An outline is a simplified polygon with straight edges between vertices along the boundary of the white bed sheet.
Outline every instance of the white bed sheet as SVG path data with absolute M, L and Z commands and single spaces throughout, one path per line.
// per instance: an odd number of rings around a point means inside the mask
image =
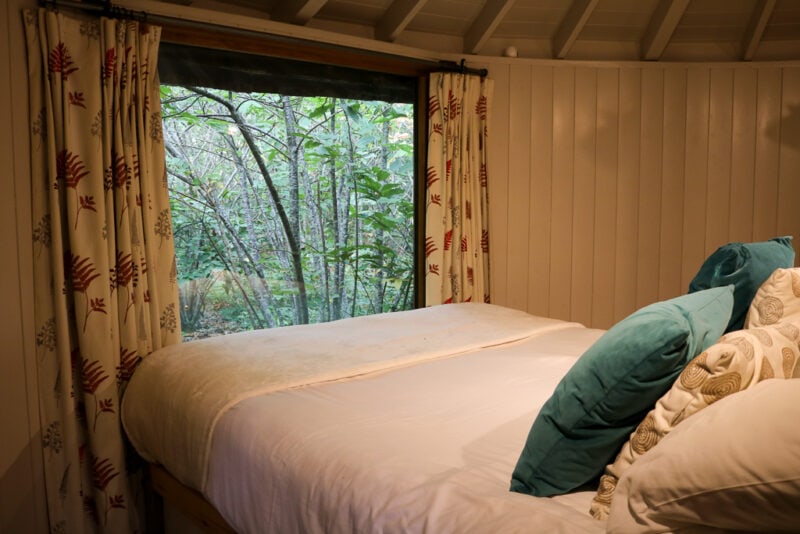
M 249 397 L 304 385 L 362 375 L 510 342 L 576 324 L 530 315 L 520 311 L 484 303 L 463 303 L 348 319 L 313 325 L 303 325 L 233 334 L 165 347 L 143 359 L 128 385 L 122 402 L 122 421 L 128 436 L 139 454 L 148 461 L 163 464 L 171 474 L 185 485 L 200 490 L 205 486 L 211 437 L 218 420 L 229 408 Z
M 552 498 L 540 498 L 509 492 L 510 476 L 535 415 L 566 371 L 603 332 L 571 324 L 519 342 L 339 382 L 325 383 L 252 397 L 238 403 L 220 418 L 213 433 L 205 495 L 237 531 L 295 533 L 429 533 L 603 532 L 606 524 L 593 519 L 588 512 L 593 490 Z

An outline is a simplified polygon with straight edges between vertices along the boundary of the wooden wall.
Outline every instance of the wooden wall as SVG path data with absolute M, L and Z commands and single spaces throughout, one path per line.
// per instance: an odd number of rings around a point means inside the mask
M 490 152 L 490 200 L 492 287 L 493 302 L 539 314 L 577 321 L 604 329 L 643 305 L 682 294 L 705 257 L 728 241 L 762 240 L 779 235 L 794 235 L 800 245 L 800 210 L 794 206 L 800 199 L 800 63 L 749 64 L 656 64 L 636 63 L 604 64 L 533 61 L 488 64 L 495 86 Z
M 47 532 L 42 461 L 41 435 L 39 425 L 33 326 L 32 291 L 32 251 L 30 214 L 27 92 L 25 44 L 20 10 L 24 7 L 36 7 L 35 0 L 9 0 L 0 6 L 0 77 L 0 196 L 0 304 L 0 444 L 0 533 L 28 533 Z

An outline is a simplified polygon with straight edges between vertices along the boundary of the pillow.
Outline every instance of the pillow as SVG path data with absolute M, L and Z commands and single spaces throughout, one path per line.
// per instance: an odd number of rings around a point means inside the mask
M 767 380 L 748 390 L 731 395 L 683 422 L 622 476 L 607 524 L 607 532 L 615 533 L 711 531 L 717 529 L 758 532 L 797 531 L 800 519 L 800 425 L 796 424 L 800 419 L 800 380 Z
M 800 268 L 776 269 L 759 288 L 749 308 L 745 323 L 746 328 L 765 326 L 794 318 L 800 317 Z
M 735 286 L 734 297 L 734 309 L 725 332 L 743 329 L 745 317 L 752 300 L 761 284 L 778 268 L 793 268 L 795 254 L 792 245 L 792 236 L 774 238 L 766 242 L 748 243 L 733 242 L 719 248 L 706 259 L 689 285 L 689 293 L 710 288 L 732 284 Z
M 582 355 L 560 382 L 535 419 L 512 475 L 511 491 L 540 496 L 547 496 L 565 493 L 598 477 L 645 414 L 672 384 L 685 365 L 695 356 L 717 340 L 728 323 L 733 304 L 733 286 L 728 286 L 694 293 L 646 306 L 615 325 Z
M 591 505 L 590 512 L 597 519 L 606 519 L 620 476 L 680 423 L 696 413 L 729 394 L 752 387 L 757 383 L 770 378 L 800 378 L 800 350 L 797 345 L 800 340 L 800 329 L 797 324 L 781 323 L 776 325 L 732 332 L 726 335 L 717 343 L 696 357 L 683 371 L 667 393 L 661 397 L 622 447 L 614 463 L 606 467 L 605 474 L 601 477 L 598 492 Z

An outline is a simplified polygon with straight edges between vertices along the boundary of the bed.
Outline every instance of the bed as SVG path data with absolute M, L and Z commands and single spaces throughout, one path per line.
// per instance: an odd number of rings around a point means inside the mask
M 604 526 L 587 515 L 593 491 L 576 492 L 556 499 L 538 499 L 508 491 L 509 477 L 536 411 L 579 355 L 603 333 L 571 322 L 547 319 L 492 305 L 457 304 L 314 325 L 240 334 L 182 344 L 151 355 L 135 374 L 124 397 L 123 420 L 130 439 L 143 458 L 162 467 L 184 485 L 201 493 L 237 532 L 489 532 L 526 530 L 533 519 L 553 532 L 601 532 Z M 276 357 L 264 364 L 258 356 L 277 346 L 302 364 L 273 381 Z M 234 375 L 241 389 L 234 391 L 226 372 Z
M 671 462 L 699 442 L 714 450 L 720 462 L 741 462 L 740 451 L 728 451 L 724 431 L 697 437 L 717 423 L 728 397 L 756 396 L 752 406 L 778 398 L 800 400 L 800 381 L 790 380 L 793 389 L 765 395 L 771 378 L 800 378 L 800 296 L 792 296 L 797 269 L 782 269 L 742 300 L 735 282 L 694 289 L 688 294 L 644 307 L 606 331 L 489 304 L 451 304 L 403 312 L 237 334 L 166 347 L 144 359 L 127 387 L 122 406 L 122 422 L 134 448 L 152 466 L 154 486 L 183 503 L 209 530 L 288 533 L 387 532 L 644 532 L 729 525 L 732 517 L 747 527 L 747 522 L 731 513 L 709 514 L 714 502 L 681 501 L 663 490 L 720 496 L 724 511 L 732 506 L 746 514 L 749 502 L 773 513 L 772 530 L 791 530 L 800 520 L 795 504 L 800 493 L 800 456 L 792 451 L 765 474 L 751 464 L 743 477 L 755 477 L 763 483 L 755 490 L 749 478 L 739 485 L 753 490 L 742 497 L 722 491 L 735 470 L 725 469 L 721 479 L 706 471 L 697 481 Z M 799 416 L 800 402 L 782 402 L 781 407 L 759 405 L 749 425 L 764 424 L 771 409 L 779 420 Z M 795 314 L 775 319 L 753 312 L 778 294 Z M 739 382 L 710 398 L 708 390 L 738 372 Z M 800 436 L 794 431 L 777 442 L 797 441 L 788 450 L 800 450 Z M 653 451 L 640 459 L 642 437 Z M 671 454 L 662 453 L 683 442 L 693 444 Z M 698 466 L 718 465 L 700 454 Z M 693 425 L 672 426 L 692 414 Z M 762 484 L 771 477 L 780 479 L 785 486 Z M 698 486 L 710 481 L 721 486 L 699 491 Z M 764 491 L 773 498 L 765 508 Z M 660 498 L 670 506 L 653 506 Z M 742 325 L 730 322 L 739 313 Z

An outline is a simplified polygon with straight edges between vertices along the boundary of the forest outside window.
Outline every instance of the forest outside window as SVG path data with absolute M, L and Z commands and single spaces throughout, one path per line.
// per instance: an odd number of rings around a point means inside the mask
M 408 309 L 415 306 L 415 136 L 416 78 L 163 43 L 159 57 L 163 123 L 176 250 L 184 340 L 245 330 L 333 320 L 347 317 Z

